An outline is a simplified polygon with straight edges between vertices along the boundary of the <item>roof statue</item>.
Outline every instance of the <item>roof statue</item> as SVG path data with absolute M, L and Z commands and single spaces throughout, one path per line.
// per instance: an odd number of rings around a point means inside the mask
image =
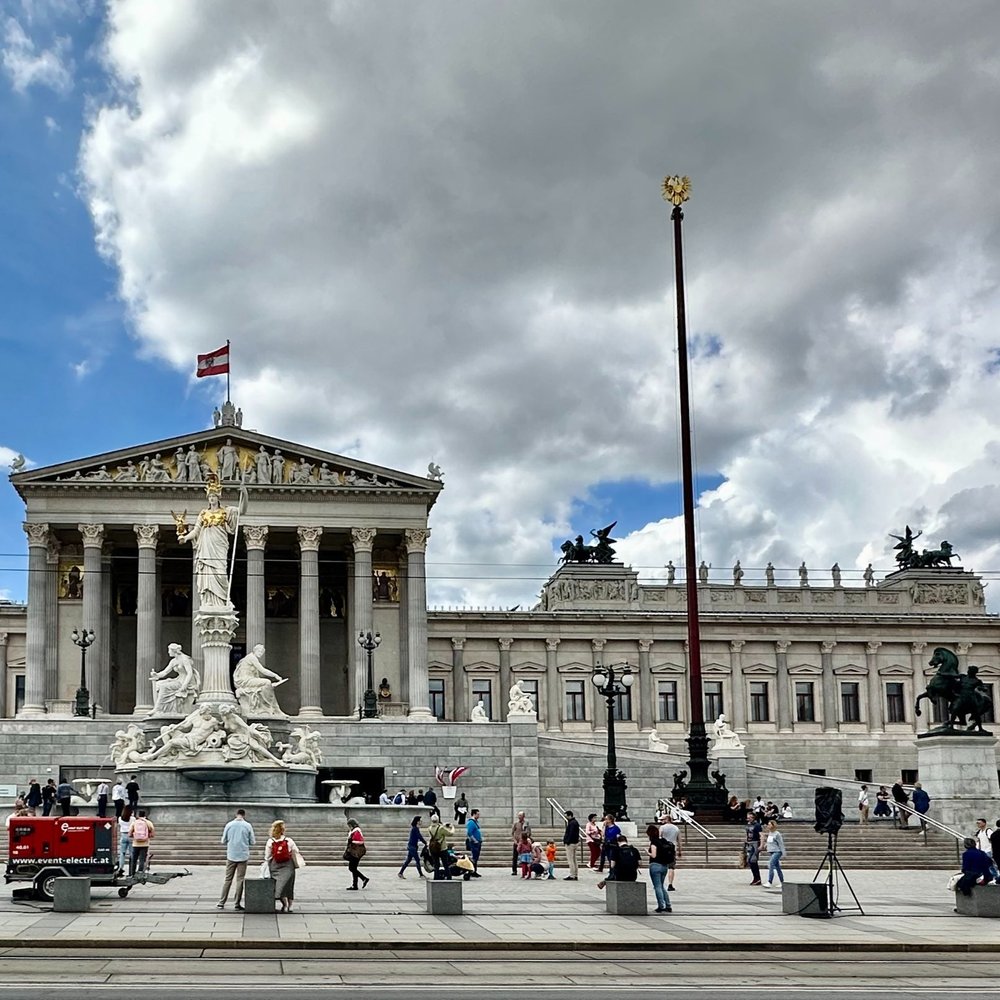
M 428 474 L 427 478 L 433 481 L 439 482 L 443 482 L 443 474 L 440 466 L 432 461 L 428 465 Z
M 617 541 L 609 536 L 617 523 L 616 521 L 604 528 L 590 531 L 591 536 L 596 539 L 596 544 L 592 545 L 585 544 L 582 535 L 578 535 L 575 540 L 568 540 L 560 547 L 563 554 L 561 561 L 565 563 L 595 563 L 605 565 L 613 563 L 615 554 L 613 546 Z
M 951 568 L 951 558 L 960 558 L 946 539 L 942 541 L 938 549 L 917 551 L 913 544 L 922 534 L 922 531 L 912 532 L 910 526 L 906 524 L 904 535 L 898 535 L 890 533 L 890 537 L 895 538 L 898 542 L 893 548 L 896 553 L 895 557 L 899 570 L 914 569 L 929 569 L 947 567 Z

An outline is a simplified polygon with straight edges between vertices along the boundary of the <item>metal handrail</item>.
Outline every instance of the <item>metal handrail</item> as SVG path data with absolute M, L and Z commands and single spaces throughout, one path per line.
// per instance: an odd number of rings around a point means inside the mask
M 554 827 L 554 817 L 555 813 L 559 814 L 560 818 L 564 821 L 566 820 L 566 812 L 555 798 L 551 797 L 547 797 L 545 801 L 550 806 L 550 825 Z
M 703 837 L 706 864 L 709 860 L 709 842 L 717 840 L 716 835 L 697 821 L 690 810 L 686 810 L 665 799 L 658 799 L 658 815 L 669 815 L 672 820 L 680 822 L 684 840 L 684 847 L 688 845 L 688 832 L 690 828 Z

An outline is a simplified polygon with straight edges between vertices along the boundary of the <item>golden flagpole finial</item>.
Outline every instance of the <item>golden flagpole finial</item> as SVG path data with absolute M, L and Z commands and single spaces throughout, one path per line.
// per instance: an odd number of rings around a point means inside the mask
M 664 200 L 677 207 L 688 200 L 690 195 L 691 184 L 688 176 L 665 176 L 661 189 Z

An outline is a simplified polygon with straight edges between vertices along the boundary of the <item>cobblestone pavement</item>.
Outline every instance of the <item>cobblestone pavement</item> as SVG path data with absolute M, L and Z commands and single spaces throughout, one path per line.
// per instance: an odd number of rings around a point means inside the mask
M 5 892 L 0 903 L 0 949 L 43 945 L 104 947 L 111 941 L 120 946 L 275 949 L 364 947 L 382 949 L 434 945 L 459 952 L 591 948 L 597 939 L 612 946 L 695 950 L 710 953 L 725 949 L 846 950 L 995 949 L 1000 941 L 997 921 L 961 917 L 953 912 L 954 897 L 944 888 L 948 873 L 939 871 L 847 872 L 865 914 L 848 910 L 832 919 L 809 919 L 781 913 L 781 892 L 750 886 L 744 871 L 695 870 L 678 872 L 673 913 L 633 917 L 607 915 L 597 874 L 583 869 L 579 882 L 552 880 L 525 882 L 503 870 L 485 870 L 483 878 L 465 883 L 463 916 L 430 916 L 425 911 L 425 885 L 411 873 L 402 881 L 389 869 L 371 869 L 372 885 L 360 892 L 345 892 L 349 880 L 343 869 L 310 866 L 298 873 L 294 913 L 255 915 L 216 907 L 223 869 L 206 867 L 161 886 L 136 886 L 125 900 L 114 889 L 94 888 L 91 912 L 79 914 L 56 913 L 43 903 L 17 904 Z M 810 881 L 814 871 L 786 871 L 791 881 Z M 849 890 L 841 885 L 840 905 L 854 905 Z

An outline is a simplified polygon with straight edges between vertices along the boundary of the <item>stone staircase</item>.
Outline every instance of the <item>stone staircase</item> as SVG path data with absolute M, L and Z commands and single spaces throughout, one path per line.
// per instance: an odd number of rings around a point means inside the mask
M 913 830 L 896 830 L 891 823 L 883 822 L 862 828 L 855 824 L 843 827 L 838 840 L 838 858 L 845 869 L 958 869 L 954 838 L 929 831 L 927 846 L 922 835 Z M 153 848 L 156 865 L 167 867 L 222 864 L 225 854 L 218 841 L 221 831 L 191 825 L 180 828 L 159 826 Z M 735 868 L 743 839 L 743 826 L 720 826 L 713 829 L 717 839 L 708 843 L 707 859 L 704 839 L 689 829 L 686 845 L 682 834 L 683 859 L 681 863 L 684 868 Z M 287 830 L 311 865 L 341 865 L 347 835 L 331 837 L 329 828 L 303 826 Z M 816 867 L 826 851 L 826 838 L 816 833 L 808 822 L 785 822 L 781 828 L 787 848 L 787 866 L 794 868 Z M 371 826 L 366 834 L 366 866 L 389 867 L 400 864 L 405 856 L 407 830 Z M 485 827 L 481 867 L 505 869 L 510 863 L 511 851 L 508 827 Z M 537 827 L 534 834 L 544 842 L 551 838 L 559 845 L 559 868 L 564 867 L 561 842 L 562 828 Z M 258 826 L 253 861 L 261 860 L 267 828 Z M 456 847 L 462 848 L 465 837 L 455 836 Z M 641 828 L 638 847 L 643 848 L 644 840 Z

